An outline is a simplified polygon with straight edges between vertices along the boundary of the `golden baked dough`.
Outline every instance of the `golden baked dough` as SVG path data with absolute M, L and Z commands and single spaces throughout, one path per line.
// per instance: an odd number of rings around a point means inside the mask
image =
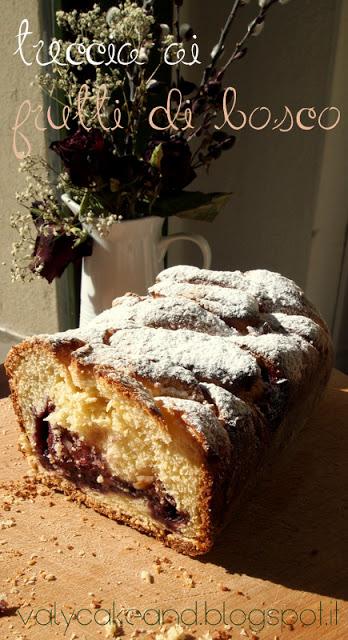
M 331 369 L 332 351 L 328 330 L 317 312 L 294 283 L 278 274 L 263 270 L 240 272 L 216 272 L 181 266 L 162 271 L 146 297 L 129 294 L 115 300 L 112 308 L 104 312 L 85 328 L 31 338 L 11 349 L 6 362 L 14 406 L 21 429 L 21 447 L 40 480 L 63 491 L 108 516 L 154 536 L 180 551 L 192 555 L 205 553 L 211 548 L 216 534 L 275 447 L 285 442 L 305 420 L 325 387 Z

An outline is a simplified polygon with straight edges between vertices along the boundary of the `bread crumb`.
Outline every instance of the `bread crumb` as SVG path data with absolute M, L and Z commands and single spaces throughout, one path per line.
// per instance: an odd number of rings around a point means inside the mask
M 94 609 L 99 609 L 101 608 L 102 600 L 98 599 L 94 597 L 93 596 L 91 604 Z
M 116 638 L 125 634 L 124 633 L 122 626 L 118 624 L 117 625 L 115 621 L 110 620 L 105 626 L 105 637 L 108 638 Z
M 294 629 L 294 625 L 297 620 L 297 617 L 293 614 L 290 615 L 286 617 L 288 618 L 284 619 L 284 623 L 286 624 L 290 631 L 293 631 Z
M 10 519 L 0 521 L 0 530 L 2 530 L 16 526 L 16 523 L 14 519 L 12 518 Z
M 150 572 L 146 570 L 143 570 L 140 572 L 140 576 L 141 580 L 150 584 L 153 584 L 154 582 L 154 577 Z
M 57 579 L 55 575 L 51 574 L 45 574 L 44 579 L 47 581 L 55 581 Z
M 0 617 L 4 615 L 8 612 L 9 608 L 7 597 L 4 593 L 1 593 L 0 596 Z
M 179 577 L 183 578 L 184 585 L 190 588 L 195 588 L 196 584 L 191 573 L 188 572 L 185 568 L 185 567 L 180 566 L 179 568 L 180 574 L 175 577 Z
M 170 626 L 169 628 L 162 627 L 159 632 L 155 633 L 155 640 L 185 640 L 188 636 L 184 629 L 178 624 Z

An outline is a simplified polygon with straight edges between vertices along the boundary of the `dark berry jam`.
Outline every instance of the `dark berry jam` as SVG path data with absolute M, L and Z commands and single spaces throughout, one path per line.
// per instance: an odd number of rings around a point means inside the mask
M 161 522 L 170 530 L 174 530 L 183 524 L 188 523 L 188 515 L 178 510 L 174 498 L 167 493 L 159 480 L 155 480 L 147 489 L 137 489 L 130 483 L 117 476 L 112 474 L 105 460 L 96 447 L 88 444 L 76 434 L 58 425 L 51 425 L 47 418 L 56 409 L 52 403 L 47 402 L 46 407 L 40 412 L 34 412 L 35 418 L 35 433 L 34 437 L 36 452 L 43 467 L 48 470 L 53 470 L 61 474 L 80 488 L 88 487 L 101 493 L 115 492 L 128 494 L 137 498 L 145 498 L 148 502 L 152 517 Z

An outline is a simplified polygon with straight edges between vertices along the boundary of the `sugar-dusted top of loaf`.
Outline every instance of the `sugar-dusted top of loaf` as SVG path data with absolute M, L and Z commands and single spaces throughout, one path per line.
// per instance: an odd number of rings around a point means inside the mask
M 264 270 L 223 272 L 180 266 L 162 271 L 146 297 L 129 294 L 115 300 L 112 308 L 102 313 L 85 328 L 45 338 L 57 344 L 78 338 L 85 346 L 74 348 L 72 359 L 81 366 L 102 368 L 137 381 L 149 395 L 155 404 L 180 409 L 191 422 L 192 428 L 203 433 L 211 448 L 220 428 L 247 429 L 257 428 L 249 416 L 256 413 L 269 429 L 276 428 L 300 385 L 305 383 L 321 364 L 329 361 L 330 341 L 327 329 L 319 315 L 296 284 L 282 275 Z M 211 421 L 202 419 L 211 411 Z
M 240 305 L 246 294 L 252 305 L 256 305 L 258 311 L 274 312 L 297 313 L 301 315 L 313 315 L 318 316 L 313 307 L 306 298 L 302 290 L 291 280 L 277 273 L 262 269 L 249 271 L 243 273 L 239 271 L 232 272 L 207 270 L 189 266 L 182 265 L 167 269 L 161 272 L 157 278 L 156 284 L 149 290 L 155 293 L 168 291 L 168 288 L 178 284 L 191 285 L 217 286 L 221 289 L 216 289 L 216 296 L 220 290 L 221 302 L 225 300 L 222 289 L 240 292 Z M 245 302 L 242 307 L 246 308 Z

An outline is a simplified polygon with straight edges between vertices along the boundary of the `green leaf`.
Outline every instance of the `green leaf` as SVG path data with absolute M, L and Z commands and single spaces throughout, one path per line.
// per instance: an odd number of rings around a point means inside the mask
M 158 144 L 155 148 L 152 153 L 150 161 L 151 166 L 155 168 L 156 169 L 160 170 L 161 163 L 163 156 L 163 151 L 162 144 Z
M 39 217 L 39 218 L 42 217 L 43 213 L 43 211 L 35 207 L 31 207 L 30 210 L 31 213 L 34 219 L 34 220 Z
M 216 217 L 224 205 L 229 201 L 232 194 L 219 192 L 213 193 L 208 193 L 184 191 L 176 195 L 163 197 L 158 198 L 154 204 L 152 210 L 152 215 L 159 215 L 165 217 L 175 215 L 182 218 L 197 220 L 208 221 L 212 222 Z

